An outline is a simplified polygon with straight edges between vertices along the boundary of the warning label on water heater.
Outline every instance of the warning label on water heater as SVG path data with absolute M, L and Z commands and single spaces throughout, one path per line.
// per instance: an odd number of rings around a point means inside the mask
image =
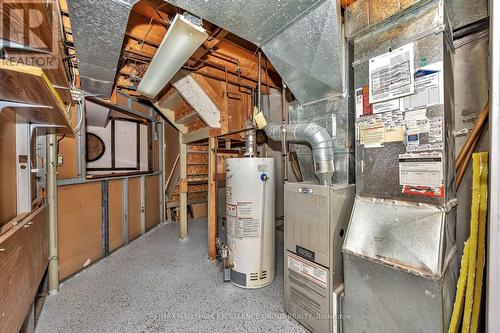
M 409 43 L 397 49 L 369 60 L 369 102 L 372 104 L 410 95 L 415 92 L 414 81 L 414 43 Z
M 227 218 L 229 229 L 233 237 L 241 239 L 250 238 L 256 238 L 260 237 L 260 219 L 254 217 L 254 202 L 246 201 L 241 202 L 237 202 L 236 205 L 232 204 L 227 204 Z
M 237 202 L 237 217 L 240 218 L 253 218 L 253 214 L 254 208 L 253 210 L 254 203 L 252 202 Z

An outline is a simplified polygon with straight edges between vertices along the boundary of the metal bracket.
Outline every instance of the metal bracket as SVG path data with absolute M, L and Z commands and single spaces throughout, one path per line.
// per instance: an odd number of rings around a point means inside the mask
M 446 203 L 442 204 L 441 208 L 445 213 L 449 213 L 452 209 L 458 205 L 458 200 L 459 199 L 455 198 L 453 199 L 452 199 Z
M 6 108 L 34 108 L 49 109 L 53 109 L 53 107 L 44 105 L 37 104 L 33 104 L 18 102 L 4 100 L 0 100 L 0 113 Z M 38 128 L 60 128 L 65 127 L 60 125 L 40 124 L 30 124 L 30 134 L 32 134 L 35 129 Z
M 453 136 L 456 137 L 460 137 L 465 136 L 469 134 L 471 130 L 467 128 L 463 128 L 463 129 L 456 131 L 458 130 L 453 130 L 452 133 Z
M 201 18 L 192 14 L 188 12 L 185 12 L 183 15 L 184 18 L 189 21 L 193 24 L 202 27 L 203 25 L 203 23 Z
M 64 126 L 59 125 L 41 124 L 30 124 L 30 133 L 33 134 L 34 130 L 37 128 L 63 128 Z
M 6 108 L 43 108 L 52 109 L 52 107 L 50 106 L 34 104 L 25 103 L 12 101 L 2 100 L 0 100 L 0 112 L 1 112 Z

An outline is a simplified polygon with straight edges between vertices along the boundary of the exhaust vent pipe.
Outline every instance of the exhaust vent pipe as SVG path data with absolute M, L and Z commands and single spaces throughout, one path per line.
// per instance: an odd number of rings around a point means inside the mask
M 326 129 L 314 123 L 308 123 L 288 125 L 281 125 L 269 123 L 264 129 L 267 136 L 274 141 L 279 141 L 284 140 L 292 142 L 306 142 L 311 145 L 313 153 L 314 170 L 319 180 L 321 185 L 331 185 L 334 171 L 334 148 L 333 141 Z M 284 127 L 285 131 L 281 131 Z
M 256 133 L 254 129 L 253 131 L 253 124 L 251 120 L 248 120 L 246 124 L 246 129 L 248 129 L 246 139 L 245 152 L 245 156 L 252 157 L 256 156 L 255 155 L 256 137 Z

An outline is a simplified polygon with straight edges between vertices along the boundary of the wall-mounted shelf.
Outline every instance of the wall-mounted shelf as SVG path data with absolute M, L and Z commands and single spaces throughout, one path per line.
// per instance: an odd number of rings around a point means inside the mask
M 4 60 L 0 60 L 0 80 L 1 84 L 0 95 L 0 113 L 2 108 L 10 108 L 23 117 L 26 121 L 39 125 L 36 127 L 47 127 L 58 133 L 62 133 L 72 135 L 73 131 L 66 111 L 66 107 L 59 95 L 41 68 L 23 65 L 12 64 Z

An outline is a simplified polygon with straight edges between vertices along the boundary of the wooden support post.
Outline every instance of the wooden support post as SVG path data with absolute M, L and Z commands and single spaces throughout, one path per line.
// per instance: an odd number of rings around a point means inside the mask
M 181 190 L 179 195 L 180 199 L 180 213 L 179 234 L 179 238 L 182 240 L 188 238 L 187 203 L 187 189 L 183 189 L 181 185 Z M 180 174 L 181 182 L 185 181 L 187 177 L 187 145 L 183 143 L 180 144 Z M 182 142 L 182 135 L 183 134 L 179 133 L 180 137 L 179 136 L 180 142 Z
M 217 191 L 215 179 L 216 179 L 215 166 L 216 166 L 215 153 L 215 146 L 218 139 L 211 137 L 213 138 L 209 138 L 209 168 L 208 191 L 208 255 L 211 261 L 216 259 L 216 236 L 217 212 L 216 191 Z

